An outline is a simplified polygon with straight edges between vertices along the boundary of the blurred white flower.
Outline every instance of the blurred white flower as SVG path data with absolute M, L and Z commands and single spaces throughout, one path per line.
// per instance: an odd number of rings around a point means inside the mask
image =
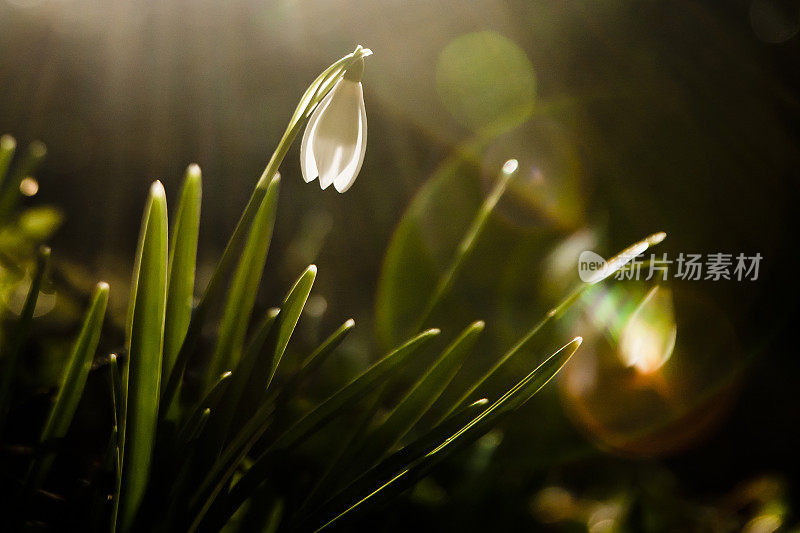
M 310 182 L 319 177 L 321 189 L 325 189 L 332 184 L 338 192 L 343 193 L 352 186 L 362 166 L 366 148 L 367 125 L 362 86 L 360 81 L 363 70 L 363 58 L 350 68 L 329 93 L 318 105 L 308 122 L 302 141 L 300 154 L 302 175 L 305 182 Z

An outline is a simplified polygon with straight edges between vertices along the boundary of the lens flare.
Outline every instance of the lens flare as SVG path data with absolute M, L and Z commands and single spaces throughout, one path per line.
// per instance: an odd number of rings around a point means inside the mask
M 677 334 L 671 291 L 660 286 L 655 286 L 649 292 L 630 318 L 622 332 L 620 343 L 619 356 L 625 366 L 634 368 L 642 374 L 651 374 L 660 369 L 673 353 Z

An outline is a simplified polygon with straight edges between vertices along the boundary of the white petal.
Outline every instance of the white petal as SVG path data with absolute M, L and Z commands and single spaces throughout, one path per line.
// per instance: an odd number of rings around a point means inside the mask
M 359 82 L 359 100 L 358 135 L 355 156 L 351 161 L 334 180 L 334 186 L 339 193 L 344 193 L 352 186 L 359 173 L 363 163 L 366 149 L 367 139 L 367 124 L 366 113 L 363 98 L 363 91 Z
M 322 113 L 311 135 L 308 147 L 313 153 L 313 159 L 319 174 L 320 184 L 323 189 L 331 185 L 338 176 L 358 158 L 360 149 L 359 142 L 363 135 L 361 123 L 361 109 L 363 105 L 363 93 L 360 83 L 342 79 L 334 89 L 332 98 Z
M 317 128 L 321 117 L 331 101 L 337 88 L 335 86 L 316 107 L 306 126 L 304 134 L 301 142 L 300 157 L 301 171 L 303 178 L 306 183 L 310 182 L 317 178 L 319 174 L 314 157 L 313 145 Z

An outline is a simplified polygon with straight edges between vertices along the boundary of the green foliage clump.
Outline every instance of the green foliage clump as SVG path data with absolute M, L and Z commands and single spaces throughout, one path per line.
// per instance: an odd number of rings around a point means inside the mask
M 316 373 L 356 325 L 348 319 L 304 359 L 282 361 L 315 281 L 317 270 L 312 264 L 301 273 L 281 304 L 250 325 L 275 222 L 280 181 L 278 169 L 290 145 L 314 109 L 352 64 L 370 53 L 360 47 L 325 70 L 305 93 L 250 199 L 200 300 L 193 302 L 202 184 L 200 168 L 192 164 L 187 171 L 170 233 L 166 195 L 159 181 L 152 185 L 145 206 L 132 280 L 123 351 L 102 359 L 110 383 L 114 428 L 110 428 L 102 475 L 92 485 L 92 506 L 101 528 L 124 533 L 132 531 L 213 531 L 260 522 L 273 529 L 318 530 L 352 519 L 412 487 L 446 457 L 476 440 L 538 392 L 559 370 L 580 345 L 580 337 L 568 342 L 493 402 L 481 397 L 481 385 L 521 350 L 542 326 L 571 304 L 586 285 L 580 287 L 498 359 L 492 368 L 431 415 L 431 411 L 459 370 L 485 325 L 480 320 L 469 325 L 410 380 L 406 372 L 442 332 L 423 328 L 432 310 L 450 287 L 514 171 L 507 169 L 468 229 L 450 266 L 409 328 L 411 336 L 326 398 L 310 406 L 298 401 L 300 388 Z M 34 507 L 78 406 L 100 341 L 109 289 L 103 282 L 97 285 L 65 369 L 56 399 L 40 434 L 39 445 L 6 503 L 13 503 L 15 526 L 30 525 L 42 518 Z M 29 266 L 31 282 L 19 316 L 3 347 L 3 374 L 0 383 L 0 439 L 11 401 L 16 372 L 45 275 L 49 249 L 39 248 Z M 44 154 L 39 146 L 0 191 L 0 222 L 29 230 L 0 231 L 0 253 L 13 235 L 25 235 L 32 242 L 44 239 L 56 223 L 53 213 L 27 211 L 12 221 L 20 182 Z M 318 449 L 321 430 L 354 414 L 358 420 L 335 429 L 339 450 Z M 202 350 L 203 333 L 216 309 L 222 309 L 213 348 Z M 0 146 L 0 179 L 11 164 L 10 151 Z M 314 479 L 296 461 L 303 454 L 314 467 Z M 388 391 L 410 381 L 402 393 L 391 395 Z M 378 405 L 393 402 L 388 412 L 378 412 Z

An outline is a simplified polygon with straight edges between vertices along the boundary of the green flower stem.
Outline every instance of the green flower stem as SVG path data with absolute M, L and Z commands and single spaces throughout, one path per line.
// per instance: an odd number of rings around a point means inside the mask
M 246 236 L 270 184 L 293 142 L 317 105 L 330 91 L 347 69 L 355 62 L 371 54 L 370 50 L 358 46 L 355 51 L 340 59 L 325 70 L 310 86 L 301 99 L 276 149 L 270 158 L 242 215 L 239 220 L 200 302 L 196 308 L 183 342 L 162 394 L 160 412 L 167 413 L 175 399 L 188 361 L 196 347 L 209 310 L 217 307 L 223 295 L 226 283 L 229 279 L 246 240 Z

